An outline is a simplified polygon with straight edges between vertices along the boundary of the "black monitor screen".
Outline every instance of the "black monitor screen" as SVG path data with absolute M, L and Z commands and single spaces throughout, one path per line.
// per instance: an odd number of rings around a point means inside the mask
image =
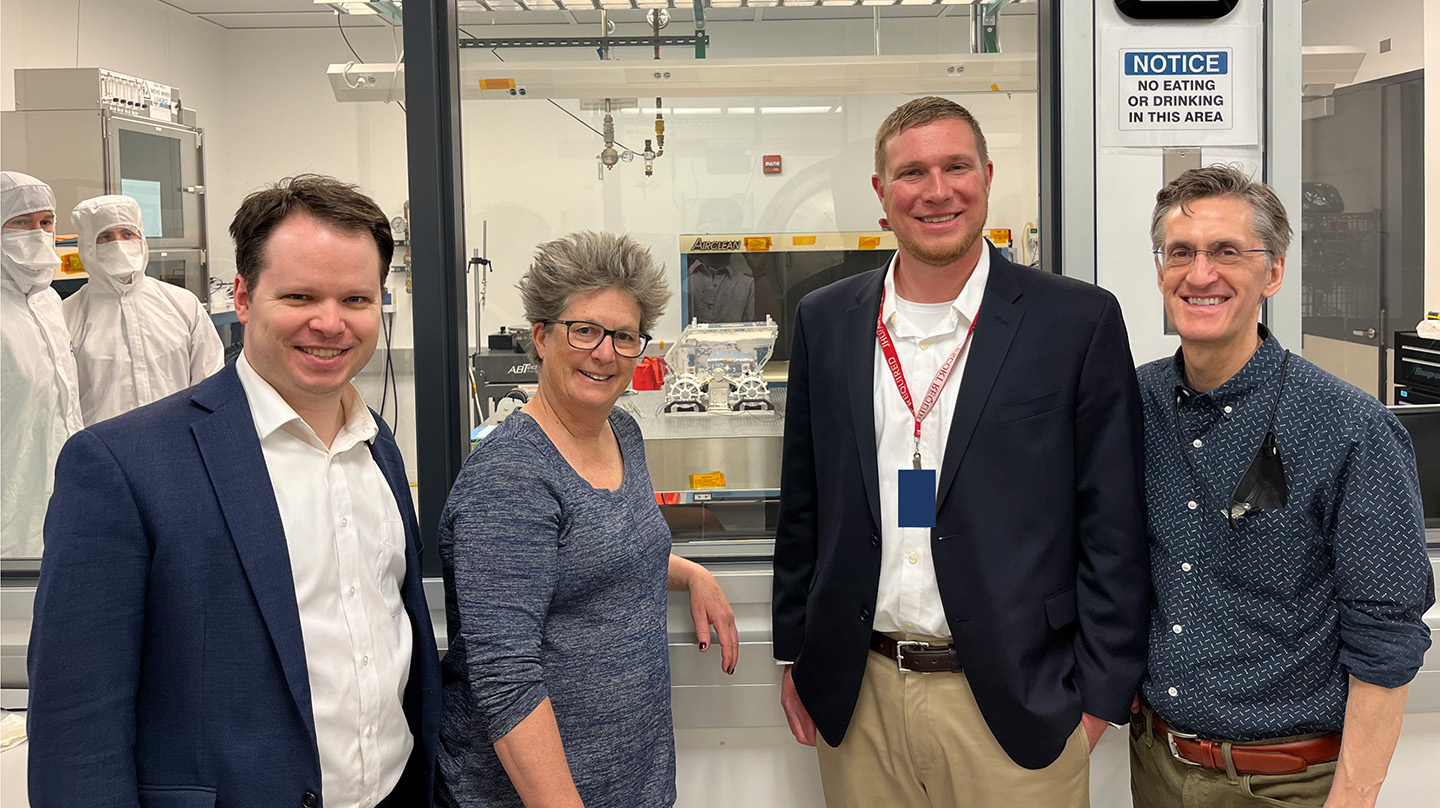
M 1415 451 L 1419 479 L 1422 495 L 1426 528 L 1440 528 L 1440 405 L 1420 405 L 1416 406 L 1395 406 L 1390 408 L 1410 434 Z
M 832 282 L 886 265 L 894 252 L 894 236 L 888 233 L 839 233 L 814 236 L 800 235 L 687 235 L 680 237 L 681 263 L 685 270 L 681 291 L 681 313 L 684 325 L 696 320 L 703 323 L 764 321 L 767 315 L 780 327 L 771 361 L 788 361 L 795 308 L 806 294 Z

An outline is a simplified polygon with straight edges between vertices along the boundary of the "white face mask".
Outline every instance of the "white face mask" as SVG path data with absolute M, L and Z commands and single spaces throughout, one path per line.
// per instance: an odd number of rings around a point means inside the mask
M 126 285 L 132 284 L 143 274 L 147 261 L 146 243 L 142 240 L 118 240 L 96 246 L 93 259 L 85 268 L 89 274 L 110 279 L 119 284 Z
M 54 233 L 39 229 L 21 230 L 7 229 L 0 236 L 0 243 L 3 247 L 3 269 L 7 277 L 17 284 L 27 296 L 50 285 L 60 261 L 59 257 L 54 248 Z

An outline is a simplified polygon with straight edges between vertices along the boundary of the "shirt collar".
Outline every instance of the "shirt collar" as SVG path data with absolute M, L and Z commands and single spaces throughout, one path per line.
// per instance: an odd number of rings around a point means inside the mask
M 1184 358 L 1182 349 L 1177 349 L 1172 366 L 1172 383 L 1177 395 L 1184 399 L 1207 397 L 1218 406 L 1233 404 L 1268 386 L 1283 363 L 1285 351 L 1278 341 L 1263 324 L 1257 324 L 1258 333 L 1262 340 L 1260 347 L 1240 370 L 1218 387 L 1206 393 L 1199 393 L 1190 388 L 1185 378 Z
M 331 447 L 326 447 L 313 430 L 268 382 L 256 372 L 242 351 L 236 362 L 236 370 L 247 398 L 258 435 L 262 442 L 278 430 L 283 430 L 327 452 L 343 451 L 362 441 L 371 444 L 378 435 L 378 427 L 353 384 L 347 384 L 342 393 L 341 401 L 346 420 Z
M 946 330 L 953 330 L 962 322 L 968 325 L 977 316 L 987 282 L 990 269 L 990 249 L 987 241 L 971 276 L 960 293 L 951 304 L 952 311 L 948 322 L 945 326 Z M 894 270 L 900 254 L 896 252 L 887 264 L 884 282 L 884 301 L 881 315 L 888 329 L 897 337 L 923 337 L 928 335 L 908 333 L 905 319 L 897 317 L 895 301 L 899 298 L 894 283 Z
M 725 263 L 718 267 L 710 267 L 698 258 L 690 265 L 689 274 L 702 273 L 710 275 L 736 276 L 738 273 L 733 264 L 731 257 L 727 255 Z

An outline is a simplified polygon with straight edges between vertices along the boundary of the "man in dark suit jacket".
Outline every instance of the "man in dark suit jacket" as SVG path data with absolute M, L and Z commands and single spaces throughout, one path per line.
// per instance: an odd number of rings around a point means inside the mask
M 48 517 L 29 659 L 29 793 L 34 806 L 255 806 L 421 806 L 430 804 L 439 708 L 438 656 L 422 587 L 416 519 L 402 458 L 390 430 L 363 403 L 350 382 L 373 354 L 379 329 L 381 288 L 394 247 L 386 218 L 376 205 L 352 186 L 314 175 L 293 178 L 247 197 L 230 228 L 237 243 L 236 307 L 248 333 L 244 353 L 215 376 L 182 392 L 74 435 L 59 456 L 57 490 Z
M 1143 515 L 1139 398 L 1126 333 L 1114 296 L 1094 286 L 1011 264 L 980 239 L 993 172 L 979 127 L 967 110 L 941 98 L 922 98 L 896 109 L 877 134 L 875 187 L 900 247 L 889 265 L 815 291 L 799 305 L 789 371 L 781 504 L 775 553 L 774 648 L 777 659 L 794 663 L 782 675 L 782 704 L 797 740 L 812 744 L 819 729 L 821 775 L 829 805 L 1055 806 L 1088 804 L 1088 753 L 1109 722 L 1125 721 L 1143 669 L 1149 586 Z

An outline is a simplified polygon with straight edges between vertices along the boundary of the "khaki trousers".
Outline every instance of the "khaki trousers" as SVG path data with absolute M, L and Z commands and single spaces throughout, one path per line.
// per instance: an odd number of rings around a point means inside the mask
M 859 696 L 846 736 L 838 748 L 816 738 L 820 772 L 827 808 L 1089 808 L 1089 747 L 1083 725 L 1078 725 L 1057 761 L 1042 770 L 1029 770 L 1013 762 L 998 744 L 981 715 L 964 673 L 901 673 L 893 660 L 871 651 Z
M 1320 808 L 1327 799 L 1336 768 L 1335 762 L 1309 766 L 1304 772 L 1286 775 L 1247 775 L 1234 772 L 1232 764 L 1227 771 L 1219 771 L 1181 761 L 1170 752 L 1166 738 L 1157 734 L 1147 720 L 1152 714 L 1147 704 L 1141 714 L 1133 716 L 1130 731 L 1130 761 L 1133 808 L 1255 808 L 1259 806 L 1283 806 Z M 1228 764 L 1231 744 L 1222 746 Z

